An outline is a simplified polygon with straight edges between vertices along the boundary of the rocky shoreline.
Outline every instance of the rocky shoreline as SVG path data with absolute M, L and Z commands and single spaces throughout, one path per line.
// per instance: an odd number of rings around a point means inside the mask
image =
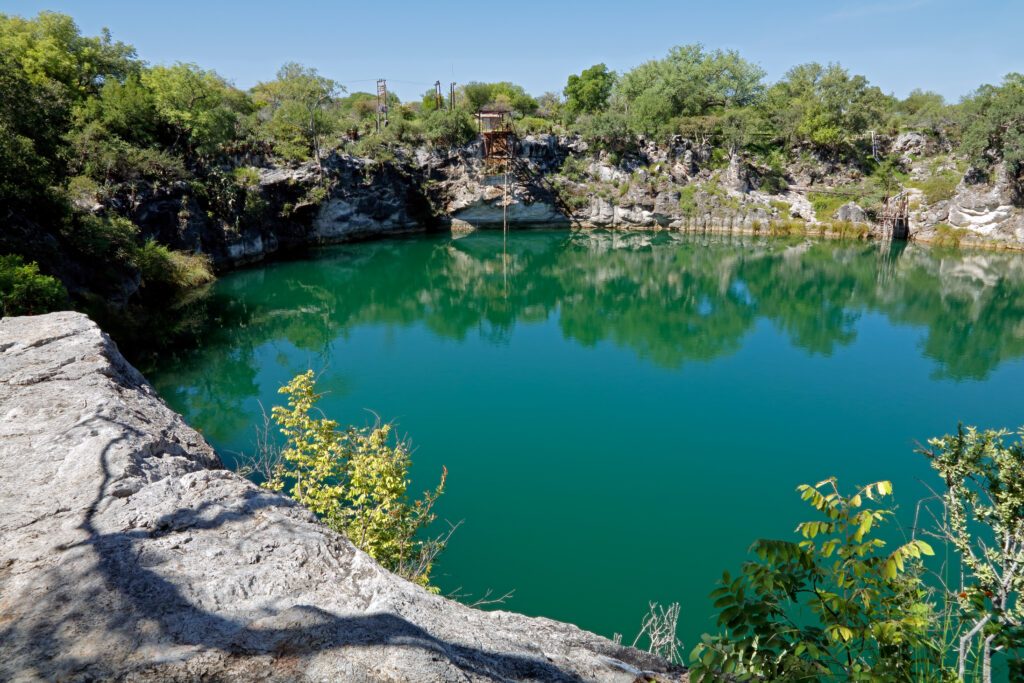
M 118 679 L 138 681 L 199 680 L 591 681 L 685 680 L 685 674 L 652 655 L 627 648 L 567 624 L 500 611 L 483 612 L 430 593 L 390 573 L 286 497 L 263 490 L 224 468 L 210 446 L 159 398 L 143 377 L 123 359 L 112 341 L 83 314 L 64 312 L 0 320 L 0 459 L 5 473 L 0 485 L 0 655 L 0 679 L 13 681 Z
M 248 181 L 234 184 L 228 200 L 199 202 L 187 183 L 137 188 L 82 206 L 96 213 L 111 212 L 125 216 L 139 226 L 142 235 L 174 248 L 208 254 L 219 272 L 271 258 L 276 254 L 310 246 L 423 232 L 496 228 L 571 227 L 580 229 L 667 230 L 776 235 L 802 234 L 880 239 L 885 237 L 867 210 L 850 200 L 821 217 L 807 196 L 840 191 L 860 172 L 829 161 L 803 161 L 785 170 L 787 185 L 772 193 L 756 163 L 734 154 L 724 166 L 712 164 L 711 151 L 682 138 L 669 145 L 641 144 L 638 150 L 623 158 L 589 150 L 580 139 L 535 134 L 521 139 L 505 185 L 505 165 L 483 159 L 479 142 L 456 150 L 398 150 L 386 161 L 358 158 L 336 150 L 321 161 L 286 167 L 262 159 L 239 159 L 231 173 L 247 175 Z M 1020 206 L 1019 190 L 1000 165 L 990 179 L 965 175 L 945 197 L 930 202 L 928 193 L 909 185 L 911 240 L 1008 249 L 1024 249 L 1024 210 Z M 935 173 L 953 173 L 953 164 L 918 134 L 905 134 L 887 143 L 890 151 L 900 154 L 907 175 L 922 184 Z M 202 208 L 212 203 L 222 206 L 218 212 Z

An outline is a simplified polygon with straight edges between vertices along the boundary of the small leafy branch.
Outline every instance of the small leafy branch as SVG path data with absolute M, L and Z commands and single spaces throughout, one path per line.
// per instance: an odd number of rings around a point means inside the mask
M 956 434 L 930 440 L 928 448 L 922 450 L 945 483 L 945 491 L 937 495 L 944 508 L 935 535 L 952 546 L 960 559 L 959 583 L 953 595 L 959 609 L 961 625 L 957 645 L 957 674 L 962 681 L 966 673 L 969 660 L 981 658 L 982 680 L 992 681 L 991 655 L 996 651 L 1018 648 L 1024 640 L 1024 607 L 1019 599 L 1024 586 L 1024 430 L 1018 431 L 1016 443 L 1006 444 L 1009 432 L 1002 430 L 979 431 L 974 428 L 960 426 Z M 975 639 L 979 645 L 973 653 L 971 644 Z
M 849 680 L 921 680 L 919 674 L 937 659 L 930 632 L 932 609 L 920 578 L 922 556 L 934 554 L 930 544 L 914 539 L 888 552 L 885 541 L 871 534 L 894 515 L 890 508 L 875 506 L 892 493 L 890 481 L 872 483 L 844 496 L 833 477 L 813 485 L 798 486 L 801 498 L 822 516 L 796 527 L 803 541 L 759 540 L 751 548 L 758 559 L 745 563 L 738 578 L 726 572 L 712 596 L 723 632 L 716 636 L 705 635 L 691 655 L 693 681 L 716 681 L 726 674 L 742 679 L 807 680 L 836 676 Z
M 429 584 L 429 575 L 434 560 L 445 546 L 455 527 L 435 538 L 421 539 L 418 534 L 435 520 L 434 505 L 443 492 L 447 475 L 444 468 L 438 486 L 416 501 L 410 501 L 408 495 L 408 472 L 411 462 L 408 443 L 392 438 L 392 425 L 379 423 L 372 428 L 340 430 L 337 421 L 313 415 L 321 395 L 316 392 L 313 370 L 297 375 L 278 391 L 287 396 L 287 407 L 275 406 L 270 414 L 285 440 L 278 462 L 264 486 L 274 491 L 284 491 L 322 518 L 332 528 L 342 533 L 386 568 L 436 592 Z

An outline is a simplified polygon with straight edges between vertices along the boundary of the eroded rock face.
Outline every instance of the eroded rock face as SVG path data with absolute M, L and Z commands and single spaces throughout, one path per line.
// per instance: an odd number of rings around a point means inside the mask
M 293 167 L 281 166 L 248 167 L 257 175 L 254 190 L 260 209 L 251 211 L 236 197 L 229 202 L 221 198 L 216 212 L 199 202 L 187 183 L 181 182 L 165 186 L 145 185 L 133 189 L 130 195 L 122 193 L 95 207 L 96 211 L 110 211 L 127 217 L 140 227 L 141 234 L 177 249 L 206 253 L 220 270 L 266 259 L 281 250 L 431 229 L 435 218 L 414 164 L 379 164 L 337 152 L 323 160 L 323 177 L 317 164 L 311 161 Z M 229 204 L 231 214 L 223 214 Z M 232 191 L 222 190 L 229 197 Z
M 1004 165 L 1000 164 L 995 171 L 995 182 L 991 184 L 985 183 L 973 183 L 966 180 L 959 185 L 955 196 L 949 205 L 947 222 L 955 228 L 961 228 L 988 237 L 1005 237 L 1017 240 L 1024 238 L 1024 221 L 1014 207 L 1017 196 L 1016 188 L 1009 178 Z
M 149 384 L 122 357 L 110 340 L 84 315 L 68 312 L 0 320 L 0 543 L 0 680 L 316 680 L 320 681 L 635 680 L 646 669 L 668 680 L 683 680 L 657 658 L 616 644 L 570 625 L 503 612 L 482 612 L 433 595 L 391 574 L 287 498 L 263 490 L 223 468 L 209 444 L 161 401 Z

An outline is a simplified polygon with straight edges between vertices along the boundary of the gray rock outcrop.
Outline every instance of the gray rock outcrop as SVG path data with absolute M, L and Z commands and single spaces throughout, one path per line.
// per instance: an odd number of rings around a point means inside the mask
M 434 595 L 390 573 L 299 506 L 224 469 L 211 447 L 158 397 L 146 380 L 125 361 L 111 341 L 84 315 L 68 312 L 0 320 L 0 507 L 0 680 L 265 680 L 371 681 L 582 680 L 635 681 L 651 670 L 667 680 L 683 679 L 658 658 L 621 646 L 567 624 L 504 612 L 482 612 Z
M 1003 237 L 1019 241 L 1024 240 L 1024 220 L 1014 206 L 1018 199 L 1018 191 L 1013 181 L 1009 178 L 1004 164 L 999 164 L 994 172 L 995 182 L 991 184 L 985 183 L 972 183 L 965 180 L 958 186 L 956 194 L 950 203 L 947 222 L 955 228 L 962 228 L 987 237 Z
M 856 203 L 851 201 L 839 207 L 833 217 L 840 221 L 846 221 L 854 223 L 866 223 L 870 220 L 863 208 Z

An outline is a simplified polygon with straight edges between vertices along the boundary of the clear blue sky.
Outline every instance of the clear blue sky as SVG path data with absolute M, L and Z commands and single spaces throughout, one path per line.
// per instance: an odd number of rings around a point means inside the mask
M 217 71 L 243 89 L 270 78 L 286 60 L 313 66 L 353 90 L 373 90 L 373 80 L 383 76 L 403 99 L 415 98 L 435 81 L 513 80 L 534 94 L 563 89 L 567 75 L 601 61 L 620 72 L 648 59 L 663 56 L 671 46 L 698 41 L 712 48 L 736 49 L 778 79 L 792 64 L 836 61 L 901 97 L 917 86 L 937 91 L 954 101 L 984 82 L 998 82 L 1006 72 L 1024 71 L 1020 33 L 1024 25 L 1024 2 L 1013 0 L 781 0 L 696 2 L 691 0 L 489 1 L 339 2 L 236 0 L 87 0 L 0 0 L 0 12 L 31 16 L 44 9 L 71 14 L 85 33 L 94 34 L 106 25 L 116 38 L 135 45 L 141 57 L 151 63 L 194 62 Z

